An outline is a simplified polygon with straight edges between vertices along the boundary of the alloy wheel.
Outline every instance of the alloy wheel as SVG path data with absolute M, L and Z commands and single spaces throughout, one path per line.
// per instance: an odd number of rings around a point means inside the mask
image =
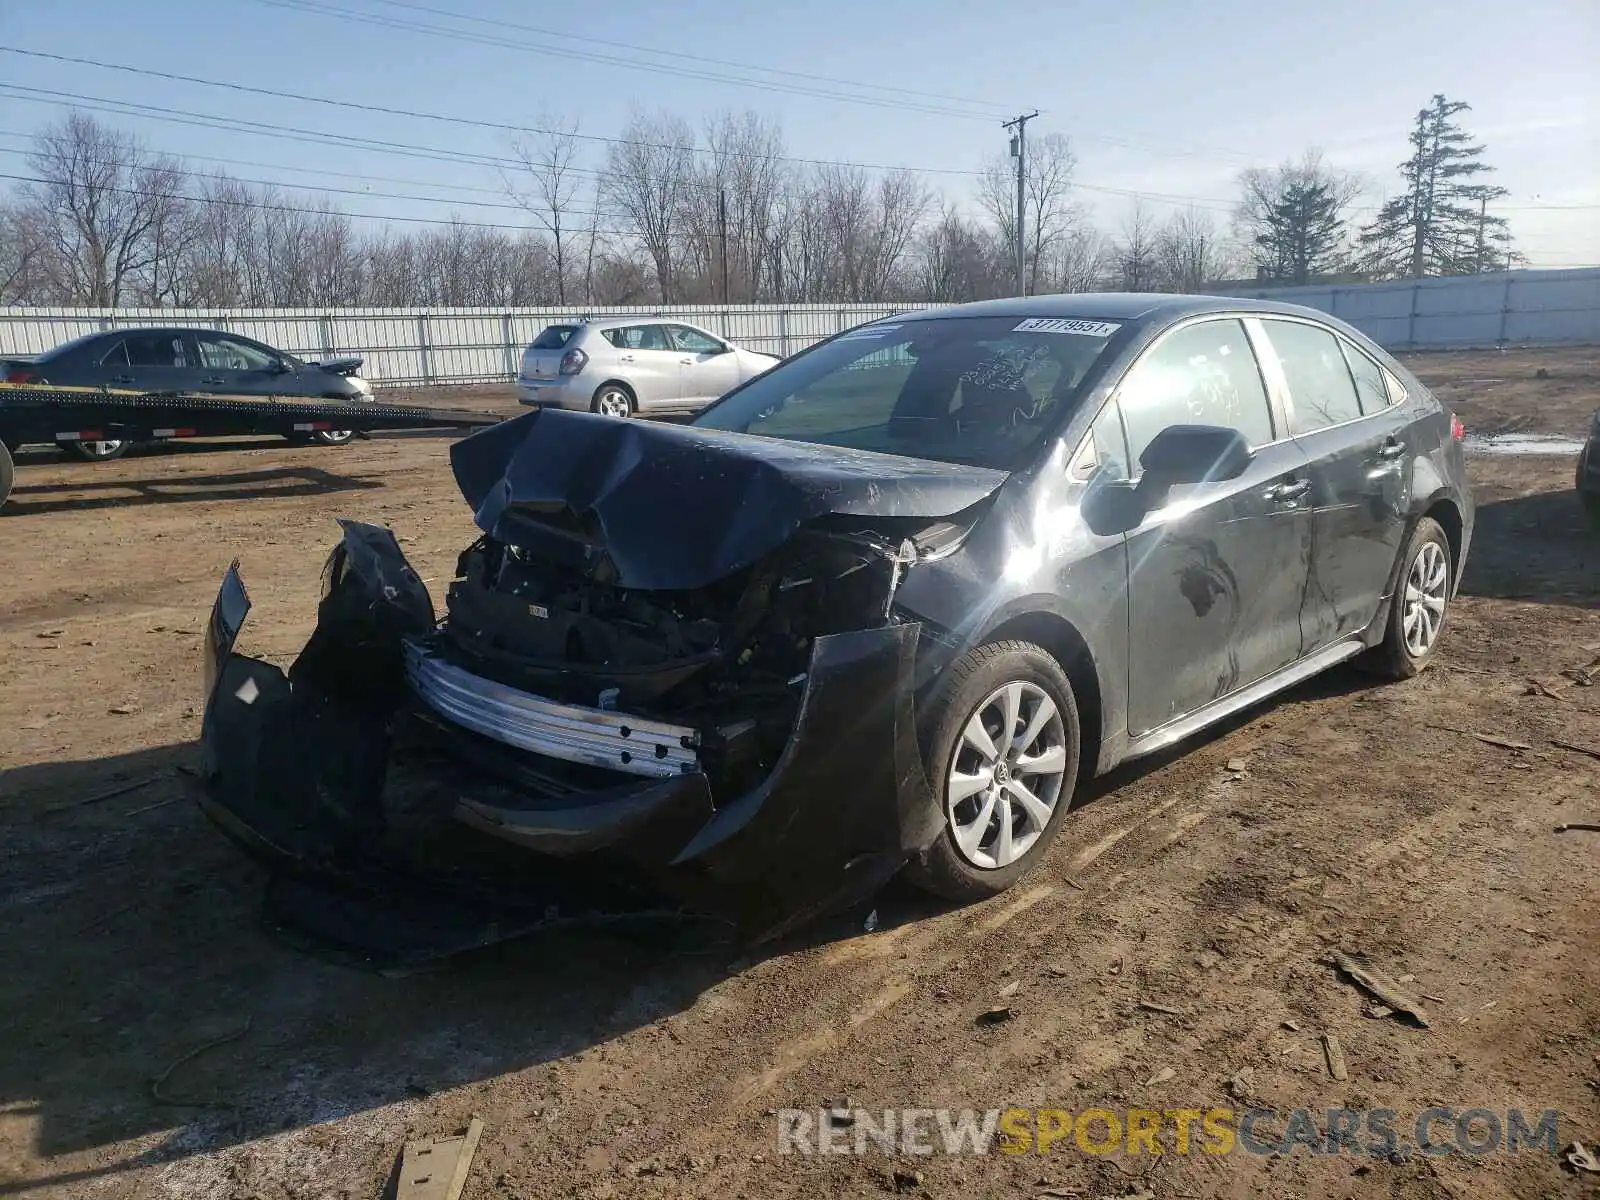
M 1407 652 L 1414 658 L 1424 657 L 1433 647 L 1444 618 L 1448 589 L 1449 567 L 1444 549 L 1437 541 L 1427 541 L 1422 546 L 1412 564 L 1406 579 L 1402 623 Z
M 947 818 L 956 847 L 967 861 L 980 869 L 997 870 L 1010 866 L 1030 851 L 1050 822 L 1062 790 L 1068 758 L 1064 723 L 1057 705 L 1041 687 L 1030 682 L 1013 681 L 999 687 L 977 706 L 963 727 L 952 757 L 946 783 Z
M 614 417 L 629 417 L 632 408 L 630 399 L 626 393 L 617 388 L 605 388 L 595 400 L 595 410 L 602 415 Z

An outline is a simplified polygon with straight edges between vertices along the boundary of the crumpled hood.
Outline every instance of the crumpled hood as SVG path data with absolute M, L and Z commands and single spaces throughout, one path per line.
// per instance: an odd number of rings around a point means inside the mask
M 536 547 L 554 536 L 583 543 L 590 560 L 608 559 L 614 581 L 623 587 L 678 590 L 703 586 L 747 566 L 787 541 L 804 522 L 829 515 L 936 520 L 954 515 L 992 494 L 1008 477 L 1003 471 L 638 420 L 627 420 L 545 408 L 490 427 L 451 446 L 452 471 L 478 526 L 499 542 Z

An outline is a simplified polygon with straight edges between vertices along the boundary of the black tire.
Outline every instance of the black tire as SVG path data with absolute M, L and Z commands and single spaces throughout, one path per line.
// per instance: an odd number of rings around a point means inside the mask
M 4 442 L 0 442 L 0 506 L 4 505 L 10 494 L 14 483 L 14 465 L 9 448 Z
M 922 718 L 922 742 L 930 782 L 941 817 L 941 833 L 930 849 L 908 866 L 907 876 L 916 886 L 941 897 L 963 903 L 1002 893 L 1035 866 L 1054 840 L 1070 804 L 1079 768 L 1081 737 L 1077 704 L 1068 678 L 1057 661 L 1038 645 L 1016 639 L 981 644 L 948 668 Z M 1025 851 L 1006 865 L 980 865 L 958 844 L 953 813 L 971 811 L 974 826 L 988 795 L 988 789 L 951 804 L 951 774 L 973 751 L 962 732 L 976 716 L 987 730 L 988 722 L 980 719 L 991 699 L 1012 683 L 1047 695 L 1059 716 L 1059 731 L 1052 727 L 1039 737 L 1049 737 L 1053 755 L 1057 731 L 1064 755 L 1050 815 Z M 1013 816 L 1013 826 L 1028 819 L 1020 807 L 1013 813 L 1009 794 L 985 823 L 997 839 L 1000 813 Z M 1034 710 L 1019 710 L 1017 725 L 1025 725 Z M 1021 775 L 1023 779 L 1039 780 L 1039 775 Z M 1004 726 L 1002 711 L 995 732 Z
M 70 441 L 61 443 L 68 452 L 85 461 L 100 462 L 110 461 L 121 458 L 132 448 L 132 442 L 127 440 L 109 440 L 107 441 Z
M 1383 641 L 1368 652 L 1366 665 L 1376 673 L 1391 680 L 1401 680 L 1413 677 L 1426 668 L 1436 654 L 1448 620 L 1448 608 L 1454 592 L 1454 567 L 1448 539 L 1440 525 L 1430 517 L 1423 517 L 1415 527 L 1402 552 L 1400 573 L 1390 607 Z M 1430 546 L 1441 552 L 1445 571 L 1444 590 L 1433 634 L 1420 654 L 1407 641 L 1406 620 L 1407 596 L 1419 558 L 1429 551 Z
M 311 440 L 318 444 L 332 446 L 339 446 L 347 444 L 355 437 L 355 430 L 327 430 L 325 431 L 316 431 L 311 434 Z
M 619 417 L 633 417 L 637 411 L 636 397 L 627 385 L 616 382 L 608 382 L 598 387 L 591 401 L 591 412 Z

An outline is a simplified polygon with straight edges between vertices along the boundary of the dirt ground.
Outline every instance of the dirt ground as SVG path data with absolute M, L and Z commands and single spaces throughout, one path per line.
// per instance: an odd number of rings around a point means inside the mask
M 486 1121 L 467 1198 L 659 1196 L 1189 1197 L 1520 1198 L 1600 1195 L 1600 1186 L 1541 1151 L 1465 1156 L 1085 1154 L 1066 1139 L 1050 1155 L 780 1156 L 774 1111 L 848 1099 L 859 1108 L 1394 1108 L 1400 1133 L 1426 1107 L 1559 1110 L 1559 1143 L 1600 1141 L 1600 832 L 1554 832 L 1562 822 L 1600 822 L 1600 758 L 1553 746 L 1552 738 L 1600 750 L 1600 686 L 1576 687 L 1562 673 L 1600 657 L 1600 540 L 1582 525 L 1568 457 L 1474 458 L 1479 530 L 1440 662 L 1414 681 L 1382 686 L 1350 669 L 1330 673 L 1169 756 L 1094 783 L 1042 868 L 1005 896 L 961 910 L 931 906 L 896 887 L 878 899 L 875 933 L 855 910 L 752 958 L 689 930 L 653 928 L 539 935 L 398 980 L 331 965 L 276 942 L 257 925 L 262 879 L 187 801 L 182 784 L 199 730 L 201 629 L 224 567 L 237 556 L 256 603 L 240 647 L 287 663 L 311 629 L 320 566 L 343 515 L 390 523 L 437 597 L 473 529 L 446 470 L 447 436 L 380 437 L 336 450 L 251 442 L 153 452 L 98 466 L 39 455 L 23 460 L 0 538 L 0 1195 L 351 1199 L 387 1194 L 401 1142 Z M 1468 427 L 1578 434 L 1600 398 L 1600 352 L 1420 357 L 1413 366 L 1457 404 Z M 1426 1003 L 1431 1028 L 1368 1014 L 1363 995 L 1321 961 L 1332 946 L 1360 951 Z M 1342 1044 L 1349 1079 L 1332 1080 L 1318 1036 L 1331 1031 Z

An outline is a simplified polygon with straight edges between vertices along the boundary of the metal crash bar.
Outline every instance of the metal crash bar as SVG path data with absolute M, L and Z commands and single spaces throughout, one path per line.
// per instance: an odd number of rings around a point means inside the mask
M 434 711 L 465 728 L 510 746 L 550 757 L 649 777 L 666 777 L 699 770 L 696 730 L 610 711 L 557 703 L 475 675 L 446 661 L 412 638 L 405 643 L 407 677 L 413 691 Z

